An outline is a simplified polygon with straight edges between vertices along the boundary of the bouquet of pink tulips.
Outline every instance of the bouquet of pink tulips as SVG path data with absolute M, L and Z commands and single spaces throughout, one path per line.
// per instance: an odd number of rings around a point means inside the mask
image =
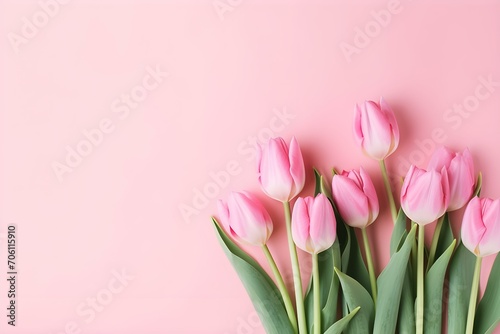
M 398 211 L 388 178 L 385 160 L 398 148 L 399 132 L 394 112 L 382 98 L 379 103 L 368 101 L 355 108 L 354 135 L 364 153 L 379 161 L 394 225 L 390 243 L 391 259 L 379 275 L 375 272 L 367 229 L 379 216 L 379 203 L 373 182 L 363 168 L 337 173 L 334 169 L 331 182 L 315 170 L 315 196 L 297 197 L 305 185 L 305 171 L 301 150 L 296 139 L 292 138 L 289 145 L 281 138 L 272 139 L 260 148 L 258 160 L 258 180 L 265 194 L 282 203 L 294 282 L 294 303 L 267 244 L 273 230 L 273 223 L 269 214 L 255 196 L 247 192 L 232 192 L 227 200 L 218 202 L 220 224 L 213 220 L 222 247 L 241 279 L 267 332 L 271 334 L 400 333 L 441 333 L 445 324 L 449 333 L 492 333 L 500 319 L 500 256 L 495 259 L 483 298 L 478 301 L 482 257 L 500 252 L 500 201 L 481 197 L 481 173 L 476 178 L 472 157 L 468 150 L 456 153 L 444 147 L 436 150 L 425 170 L 411 165 L 402 185 L 400 200 L 401 207 Z M 312 255 L 312 275 L 308 288 L 304 291 L 296 247 Z M 267 259 L 273 278 L 250 256 L 239 247 L 233 240 L 260 247 Z M 453 234 L 449 213 L 465 206 L 460 237 Z M 437 221 L 433 236 L 426 247 L 424 233 L 427 224 Z M 354 229 L 359 229 L 364 252 L 360 248 Z M 296 198 L 292 208 L 290 202 Z

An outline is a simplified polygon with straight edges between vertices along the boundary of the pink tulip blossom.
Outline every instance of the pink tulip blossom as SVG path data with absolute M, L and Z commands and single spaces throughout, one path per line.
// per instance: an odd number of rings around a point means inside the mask
M 373 223 L 378 216 L 379 212 L 379 204 L 375 188 L 371 179 L 364 169 L 360 168 L 359 172 L 355 170 L 348 172 L 344 171 L 342 174 L 338 174 L 333 177 L 332 184 L 332 191 L 334 203 L 338 209 L 341 216 L 348 225 L 359 228 L 364 228 Z
M 218 202 L 218 209 L 221 222 L 228 234 L 237 239 L 251 245 L 261 246 L 266 244 L 273 230 L 273 223 L 268 213 L 260 201 L 256 197 L 249 193 L 245 192 L 232 192 L 229 196 L 227 202 L 220 200 Z
M 474 197 L 469 203 L 465 209 L 461 231 L 461 236 L 463 244 L 472 252 L 477 256 L 483 257 L 500 252 L 500 199 L 493 200 L 489 198 L 484 198 Z
M 379 104 L 373 101 L 366 101 L 361 106 L 355 105 L 354 133 L 356 141 L 362 148 L 365 154 L 377 160 L 382 160 L 394 152 L 398 146 L 399 142 L 399 128 L 393 111 L 382 97 Z
M 449 201 L 449 192 L 448 175 L 445 167 L 440 171 L 431 170 L 427 171 L 418 168 L 412 165 L 409 170 L 404 180 L 401 192 L 401 205 L 403 210 L 408 217 L 415 222 L 421 225 L 425 225 L 434 221 L 443 215 L 446 211 Z
M 315 197 L 298 198 L 294 206 L 292 216 L 292 233 L 294 242 L 298 247 L 307 252 L 313 254 L 317 254 L 327 249 L 332 246 L 336 238 L 336 221 L 332 206 L 326 196 L 322 194 L 319 194 Z
M 450 188 L 450 199 L 447 211 L 453 211 L 462 208 L 470 199 L 473 193 L 475 184 L 474 165 L 472 157 L 468 149 L 464 150 L 463 153 L 456 153 L 445 147 L 439 147 L 434 153 L 428 165 L 428 170 L 435 170 L 440 171 L 444 166 L 447 170 Z
M 260 146 L 258 158 L 258 167 L 259 181 L 264 192 L 270 197 L 282 202 L 289 201 L 300 193 L 304 187 L 305 179 L 305 169 L 301 151 L 296 139 L 292 138 L 289 148 L 282 138 L 275 138 L 268 141 L 267 145 Z

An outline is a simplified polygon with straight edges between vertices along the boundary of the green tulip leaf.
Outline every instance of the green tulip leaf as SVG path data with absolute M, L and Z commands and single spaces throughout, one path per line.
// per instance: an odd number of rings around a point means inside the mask
M 478 177 L 476 182 L 475 187 L 473 194 L 474 198 L 476 196 L 480 196 L 481 191 L 482 187 L 482 174 L 483 173 L 479 172 Z
M 408 234 L 404 243 L 398 252 L 393 254 L 388 264 L 377 280 L 378 296 L 376 306 L 377 311 L 376 314 L 373 333 L 381 334 L 394 333 L 397 325 L 399 308 L 404 280 L 405 280 L 406 272 L 413 243 L 415 239 L 416 227 L 415 224 Z
M 431 267 L 426 275 L 425 280 L 424 311 L 425 309 L 424 324 L 424 332 L 427 334 L 440 334 L 442 330 L 442 316 L 443 294 L 444 281 L 448 265 L 456 245 L 456 240 L 454 239 L 449 246 Z
M 344 317 L 336 322 L 323 333 L 326 334 L 341 334 L 348 326 L 350 322 L 358 312 L 360 310 L 360 306 L 354 309 L 354 310 Z
M 280 293 L 274 282 L 258 263 L 246 253 L 237 246 L 224 232 L 217 221 L 212 218 L 214 226 L 216 230 L 218 238 L 223 249 L 245 287 L 260 318 L 261 322 L 267 333 L 274 334 L 293 334 L 294 331 L 290 322 Z
M 435 259 L 439 258 L 448 248 L 455 238 L 454 238 L 450 223 L 449 215 L 450 214 L 446 213 L 442 224 L 441 231 L 439 237 L 435 255 Z
M 361 334 L 366 333 L 372 333 L 373 323 L 375 312 L 374 304 L 370 293 L 359 283 L 354 279 L 335 268 L 335 272 L 339 278 L 347 309 L 351 312 L 358 307 L 362 307 L 357 314 L 350 322 L 348 326 L 344 331 L 347 333 Z
M 315 195 L 319 194 L 317 193 L 321 193 L 323 194 L 332 201 L 332 197 L 331 188 L 330 190 L 329 184 L 321 174 L 315 169 L 314 170 L 316 184 L 315 182 Z
M 449 267 L 449 286 L 448 309 L 448 333 L 465 333 L 467 316 L 474 270 L 476 257 L 460 242 L 451 260 Z
M 360 247 L 356 238 L 355 229 L 345 224 L 340 216 L 341 215 L 337 215 L 337 224 L 344 224 L 347 231 L 348 242 L 342 254 L 342 271 L 357 281 L 371 294 L 371 286 L 368 271 L 362 256 Z
M 478 306 L 476 313 L 475 322 L 474 333 L 482 334 L 485 333 L 492 333 L 500 321 L 500 255 L 497 255 L 490 273 L 484 295 Z
M 400 308 L 398 316 L 398 323 L 397 327 L 400 334 L 411 334 L 415 333 L 415 315 L 414 311 L 415 301 L 415 295 L 412 271 L 410 263 L 408 263 L 403 284 L 400 303 Z
M 412 272 L 410 265 L 408 263 L 406 271 L 401 295 L 397 326 L 398 326 L 398 332 L 402 334 L 411 334 L 415 332 L 414 304 L 415 298 L 413 291 Z M 391 256 L 395 254 L 403 245 L 408 234 L 407 229 L 407 218 L 403 210 L 400 208 L 391 237 L 390 248 Z
M 407 233 L 406 226 L 407 222 L 407 218 L 403 210 L 400 208 L 395 225 L 392 233 L 390 245 L 390 250 L 391 256 L 399 250 L 403 243 L 406 237 Z

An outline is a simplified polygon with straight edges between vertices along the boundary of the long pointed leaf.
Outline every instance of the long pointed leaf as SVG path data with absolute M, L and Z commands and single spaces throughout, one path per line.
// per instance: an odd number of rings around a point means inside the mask
M 478 306 L 476 313 L 474 333 L 482 334 L 485 333 L 491 333 L 498 324 L 500 320 L 500 255 L 497 255 L 490 273 L 484 296 L 483 297 Z
M 411 250 L 415 238 L 416 226 L 414 226 L 408 234 L 404 243 L 400 250 L 392 256 L 388 264 L 377 280 L 378 292 L 379 296 L 377 300 L 376 309 L 377 309 L 373 333 L 381 334 L 394 333 L 397 325 L 399 307 L 402 289 Z
M 465 333 L 467 316 L 475 263 L 476 257 L 460 242 L 457 249 L 450 262 L 449 275 L 448 321 L 448 333 Z
M 267 333 L 272 334 L 293 334 L 294 332 L 287 315 L 282 298 L 275 284 L 258 263 L 236 245 L 224 232 L 220 227 L 217 221 L 213 218 L 213 222 L 221 245 L 228 258 L 232 264 L 246 289 L 260 318 L 261 322 Z
M 374 314 L 375 312 L 373 300 L 369 292 L 359 283 L 351 277 L 341 272 L 336 267 L 335 271 L 338 275 L 346 303 L 349 310 L 353 310 L 357 307 L 361 307 L 361 308 L 357 315 L 349 324 L 345 332 L 358 334 L 371 333 L 373 326 Z
M 360 309 L 360 307 L 357 307 L 351 312 L 347 315 L 335 323 L 329 328 L 323 333 L 325 334 L 341 334 L 348 326 L 350 322 Z
M 443 291 L 444 281 L 448 265 L 456 244 L 456 240 L 453 240 L 446 250 L 435 262 L 430 269 L 425 278 L 425 283 L 424 308 L 425 312 L 424 323 L 424 332 L 427 334 L 440 334 L 442 330 L 442 317 Z

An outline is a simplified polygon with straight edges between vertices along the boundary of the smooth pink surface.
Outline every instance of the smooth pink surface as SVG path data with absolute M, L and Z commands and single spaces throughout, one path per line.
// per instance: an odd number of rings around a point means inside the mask
M 313 165 L 327 175 L 330 168 L 351 169 L 363 165 L 374 181 L 381 203 L 381 216 L 368 229 L 375 252 L 378 271 L 388 259 L 391 223 L 377 162 L 363 155 L 352 137 L 354 103 L 383 96 L 395 111 L 401 134 L 399 149 L 389 157 L 388 166 L 395 187 L 411 163 L 425 167 L 435 145 L 444 144 L 456 150 L 470 149 L 477 169 L 484 174 L 483 196 L 500 198 L 500 134 L 497 127 L 500 123 L 500 1 L 494 0 L 424 1 L 339 1 L 247 0 L 230 2 L 234 5 L 220 16 L 212 1 L 74 0 L 60 7 L 59 12 L 15 53 L 7 36 L 21 33 L 24 16 L 30 19 L 41 10 L 37 0 L 1 0 L 0 5 L 0 102 L 2 112 L 0 230 L 0 264 L 3 272 L 6 255 L 5 234 L 8 224 L 18 225 L 19 298 L 18 327 L 14 329 L 0 321 L 0 333 L 59 334 L 75 324 L 87 334 L 130 333 L 263 333 L 244 289 L 219 246 L 209 219 L 216 211 L 216 199 L 227 195 L 230 190 L 246 189 L 258 193 L 254 144 L 274 135 L 298 138 L 306 163 L 306 196 L 312 193 Z M 259 194 L 276 224 L 269 244 L 288 284 L 292 284 L 280 203 Z M 62 183 L 53 171 L 53 162 L 64 163 L 69 151 L 78 147 L 89 155 L 69 162 L 76 166 L 62 176 Z M 88 314 L 87 298 L 110 302 L 92 317 Z M 0 279 L 0 307 L 5 308 L 7 281 Z M 305 281 L 309 278 L 310 256 L 301 253 Z M 493 257 L 484 260 L 482 284 L 483 289 Z M 85 148 L 85 129 L 99 145 Z M 116 277 L 123 268 L 130 276 L 121 287 Z M 141 100 L 144 90 L 149 95 L 139 103 L 125 100 L 132 93 Z M 372 37 L 362 39 L 358 30 L 368 28 Z M 455 216 L 454 231 L 459 232 L 460 211 Z M 246 248 L 260 260 L 264 258 L 256 248 Z M 381 9 L 393 14 L 380 19 Z M 430 238 L 434 223 L 426 229 Z M 385 26 L 375 24 L 377 16 Z

